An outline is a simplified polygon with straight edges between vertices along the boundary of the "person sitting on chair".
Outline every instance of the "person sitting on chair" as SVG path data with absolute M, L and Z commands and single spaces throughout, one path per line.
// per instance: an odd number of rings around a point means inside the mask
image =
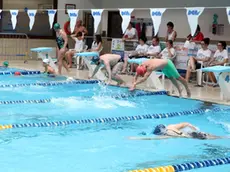
M 163 59 L 169 59 L 173 61 L 176 56 L 176 52 L 174 48 L 173 47 L 173 42 L 172 40 L 168 40 L 166 43 L 166 47 L 167 46 L 157 57 Z
M 75 42 L 75 47 L 74 49 L 70 49 L 67 53 L 66 51 L 66 55 L 68 60 L 68 67 L 71 68 L 72 66 L 72 59 L 75 54 L 75 53 L 80 52 L 84 51 L 83 50 L 84 43 L 83 39 L 84 41 L 84 36 L 82 32 L 79 32 L 76 34 L 71 35 L 71 37 Z
M 186 74 L 186 81 L 189 82 L 191 74 L 191 72 L 201 68 L 201 67 L 205 65 L 204 63 L 209 61 L 211 57 L 211 52 L 208 48 L 210 40 L 209 38 L 204 38 L 201 42 L 201 47 L 203 47 L 199 50 L 198 51 L 196 57 L 190 57 L 190 60 L 188 62 L 188 66 Z
M 160 54 L 161 50 L 161 48 L 159 44 L 159 38 L 157 37 L 153 37 L 152 41 L 152 45 L 148 47 L 147 56 L 151 56 L 149 57 L 154 58 L 156 57 Z
M 100 52 L 102 48 L 102 39 L 101 35 L 95 35 L 95 39 L 92 44 L 90 51 L 93 52 Z
M 217 49 L 213 57 L 210 61 L 207 66 L 222 66 L 226 64 L 227 62 L 228 64 L 228 53 L 226 49 L 226 45 L 227 46 L 225 41 L 219 41 L 217 45 Z M 209 72 L 208 75 L 212 83 L 217 83 L 216 77 L 215 76 L 213 72 Z M 215 85 L 217 84 L 213 85 L 214 87 L 218 85 Z

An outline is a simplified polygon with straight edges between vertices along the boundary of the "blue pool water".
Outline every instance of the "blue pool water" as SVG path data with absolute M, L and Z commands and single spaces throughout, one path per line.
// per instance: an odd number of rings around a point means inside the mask
M 0 72 L 17 72 L 15 71 L 21 72 L 26 71 L 26 70 L 14 68 L 9 68 L 8 66 L 8 68 L 1 66 L 0 67 Z
M 154 126 L 158 124 L 173 124 L 183 122 L 189 122 L 197 126 L 200 130 L 214 134 L 224 136 L 230 134 L 230 118 L 228 111 L 212 112 L 211 109 L 218 107 L 225 109 L 230 108 L 227 106 L 210 104 L 199 101 L 185 99 L 181 99 L 164 95 L 145 96 L 125 98 L 118 97 L 114 98 L 114 96 L 124 94 L 129 95 L 136 94 L 129 92 L 127 88 L 120 88 L 112 86 L 106 86 L 99 84 L 67 84 L 58 86 L 35 86 L 8 88 L 0 88 L 0 101 L 13 100 L 28 100 L 51 99 L 51 102 L 42 104 L 1 104 L 0 124 L 18 124 L 38 122 L 45 122 L 112 117 L 117 117 L 164 113 L 175 112 L 198 109 L 205 109 L 205 113 L 161 119 L 153 119 L 133 121 L 122 121 L 115 123 L 111 123 L 70 125 L 63 127 L 26 128 L 3 130 L 0 131 L 0 150 L 2 157 L 0 162 L 1 170 L 9 172 L 38 172 L 55 171 L 114 172 L 123 172 L 134 169 L 138 169 L 162 166 L 210 159 L 221 158 L 230 156 L 230 143 L 228 139 L 216 140 L 203 140 L 175 139 L 148 141 L 129 140 L 128 137 L 133 136 L 140 136 L 139 133 L 144 132 L 151 132 Z M 2 76 L 2 84 L 8 82 L 9 84 L 46 82 L 51 80 L 45 80 L 39 76 L 27 76 L 15 79 L 6 76 Z M 201 172 L 206 171 L 214 172 L 219 171 L 226 172 L 230 169 L 230 165 L 222 165 L 224 166 L 213 167 L 196 170 Z

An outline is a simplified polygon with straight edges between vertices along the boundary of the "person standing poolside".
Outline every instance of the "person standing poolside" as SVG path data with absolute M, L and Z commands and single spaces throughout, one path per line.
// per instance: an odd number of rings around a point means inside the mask
M 225 139 L 227 138 L 229 139 L 230 137 L 224 136 L 218 136 L 203 132 L 198 131 L 197 127 L 196 127 L 189 123 L 185 122 L 184 123 L 174 124 L 173 124 L 166 126 L 162 124 L 157 125 L 154 129 L 150 134 L 156 135 L 158 137 L 129 137 L 130 140 L 157 140 L 173 138 L 187 138 L 203 140 Z M 187 128 L 188 128 L 192 131 L 185 131 L 183 130 Z M 148 135 L 144 132 L 140 133 L 143 135 Z
M 170 79 L 174 86 L 178 89 L 179 95 L 181 98 L 182 90 L 178 84 L 177 81 L 180 81 L 185 88 L 187 92 L 187 96 L 190 97 L 191 95 L 191 94 L 186 81 L 183 77 L 181 77 L 171 60 L 167 59 L 150 59 L 152 60 L 147 60 L 137 67 L 136 74 L 134 78 L 132 87 L 129 89 L 132 91 L 137 87 L 135 86 L 147 80 L 150 75 L 151 75 L 152 71 L 155 71 L 162 70 L 163 73 Z M 139 76 L 140 76 L 144 77 L 142 78 L 138 81 L 137 80 Z
M 66 34 L 61 28 L 59 23 L 55 23 L 57 24 L 54 24 L 54 29 L 56 33 L 56 38 L 58 53 L 58 72 L 61 76 L 62 66 L 64 66 L 68 72 L 69 70 L 69 69 L 66 61 L 64 60 L 65 54 L 68 50 L 68 39 Z
M 82 35 L 87 35 L 88 33 L 87 29 L 84 27 L 82 23 L 83 23 L 82 20 L 78 20 L 75 27 L 74 32 L 76 35 L 78 32 L 82 32 L 84 34 Z
M 122 70 L 123 62 L 124 62 L 123 58 L 120 57 L 122 56 L 115 54 L 105 54 L 101 56 L 95 56 L 92 58 L 92 62 L 97 65 L 97 66 L 94 71 L 91 77 L 88 79 L 93 78 L 93 77 L 98 71 L 101 66 L 101 65 L 105 65 L 105 68 L 108 74 L 108 84 L 110 84 L 112 80 L 116 81 L 118 84 L 119 85 L 126 83 L 120 78 L 121 77 L 117 74 Z
M 170 40 L 174 42 L 177 36 L 177 33 L 174 29 L 174 24 L 172 22 L 168 22 L 167 25 L 168 30 L 167 28 L 166 38 L 166 42 Z

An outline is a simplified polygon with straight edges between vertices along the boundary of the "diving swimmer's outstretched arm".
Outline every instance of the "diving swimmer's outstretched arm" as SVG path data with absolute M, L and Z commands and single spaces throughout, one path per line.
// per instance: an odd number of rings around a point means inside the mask
M 145 77 L 141 78 L 138 82 L 137 80 L 138 78 L 137 74 L 135 75 L 133 84 L 131 88 L 130 89 L 131 92 L 133 90 L 137 87 L 135 86 L 141 83 L 142 83 L 147 80 L 150 75 L 151 75 L 152 71 L 147 71 L 144 76 Z

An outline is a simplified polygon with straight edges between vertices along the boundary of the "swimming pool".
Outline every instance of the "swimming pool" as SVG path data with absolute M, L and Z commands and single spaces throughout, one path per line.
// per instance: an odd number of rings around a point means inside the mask
M 90 82 L 73 81 L 69 82 L 64 78 L 56 81 L 42 78 L 38 75 L 13 78 L 6 76 L 1 76 L 2 80 L 0 86 L 0 102 L 9 102 L 0 104 L 1 108 L 0 123 L 3 125 L 13 124 L 16 128 L 1 130 L 0 138 L 0 150 L 2 157 L 0 164 L 2 171 L 13 172 L 13 171 L 24 172 L 56 171 L 113 172 L 122 172 L 132 170 L 171 165 L 210 159 L 230 157 L 230 147 L 229 140 L 206 140 L 174 139 L 151 141 L 142 141 L 128 140 L 128 136 L 138 136 L 142 132 L 151 132 L 154 126 L 158 124 L 172 124 L 182 122 L 189 122 L 197 126 L 203 131 L 219 135 L 229 135 L 230 129 L 229 106 L 211 104 L 193 100 L 183 99 L 167 96 L 163 92 L 152 95 L 148 92 L 138 91 L 130 93 L 127 88 L 121 88 L 113 86 L 106 86 L 100 83 Z M 193 171 L 228 171 L 230 165 L 224 165 L 201 169 Z M 1 87 L 5 83 L 9 85 L 6 87 Z M 39 100 L 49 100 L 41 103 Z M 39 85 L 34 83 L 44 83 Z

